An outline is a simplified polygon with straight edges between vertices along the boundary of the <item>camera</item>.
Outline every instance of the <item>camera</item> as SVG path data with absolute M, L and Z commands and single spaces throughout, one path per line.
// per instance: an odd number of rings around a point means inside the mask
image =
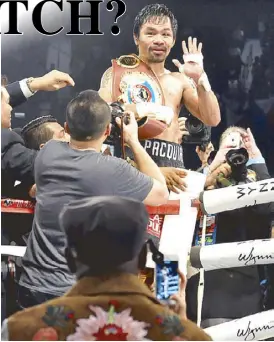
M 229 165 L 231 168 L 231 175 L 230 177 L 237 182 L 245 182 L 247 178 L 247 174 L 248 172 L 246 164 L 249 158 L 247 150 L 244 148 L 241 148 L 237 149 L 232 149 L 227 152 L 226 156 L 226 160 Z
M 211 127 L 207 126 L 198 119 L 193 116 L 189 116 L 186 121 L 185 124 L 186 128 L 189 132 L 189 136 L 183 136 L 183 140 L 182 143 L 185 144 L 194 144 L 200 146 L 200 149 L 204 152 L 205 152 L 207 145 L 210 143 L 211 139 Z
M 116 122 L 116 117 L 122 118 L 124 114 L 124 109 L 122 103 L 118 102 L 112 102 L 114 103 L 110 104 L 111 110 L 111 131 L 105 142 L 107 144 L 111 145 L 115 145 L 121 138 L 121 131 L 119 127 Z M 129 120 L 128 116 L 124 116 L 124 124 L 128 125 L 129 121 Z
M 241 148 L 237 149 L 232 149 L 227 152 L 226 157 L 226 161 L 231 168 L 231 174 L 228 178 L 224 178 L 224 175 L 220 174 L 217 178 L 217 183 L 216 181 L 217 188 L 221 188 L 233 185 L 244 184 L 248 183 L 251 181 L 248 176 L 248 170 L 246 165 L 249 158 L 247 150 L 244 148 Z

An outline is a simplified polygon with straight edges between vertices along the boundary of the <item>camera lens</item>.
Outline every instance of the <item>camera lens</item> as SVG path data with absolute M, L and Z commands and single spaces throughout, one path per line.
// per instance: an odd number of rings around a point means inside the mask
M 185 124 L 187 129 L 191 135 L 198 135 L 203 132 L 204 127 L 205 127 L 203 123 L 199 120 L 193 117 L 190 117 L 186 120 Z

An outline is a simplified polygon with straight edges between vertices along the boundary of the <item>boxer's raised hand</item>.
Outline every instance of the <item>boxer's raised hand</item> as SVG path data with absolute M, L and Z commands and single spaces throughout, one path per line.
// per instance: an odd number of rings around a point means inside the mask
M 203 64 L 202 43 L 198 43 L 196 38 L 189 37 L 188 40 L 188 47 L 185 41 L 182 42 L 183 57 L 184 63 L 185 64 L 181 64 L 179 60 L 175 59 L 172 61 L 179 70 L 179 72 L 183 73 L 187 76 L 194 80 L 195 83 L 198 84 L 198 81 L 204 71 Z
M 182 191 L 186 191 L 187 186 L 183 179 L 184 178 L 185 178 L 187 174 L 186 171 L 178 169 L 171 167 L 160 167 L 160 169 L 165 178 L 166 182 L 166 184 L 169 190 L 179 194 L 178 188 Z

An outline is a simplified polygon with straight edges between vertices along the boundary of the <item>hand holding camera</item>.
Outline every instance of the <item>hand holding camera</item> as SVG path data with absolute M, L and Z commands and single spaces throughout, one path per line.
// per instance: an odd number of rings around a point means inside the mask
M 202 166 L 206 165 L 208 161 L 208 158 L 211 152 L 214 151 L 214 147 L 212 143 L 210 142 L 206 147 L 204 152 L 198 145 L 196 148 L 196 152 L 202 164 Z
M 120 129 L 123 129 L 123 132 L 124 142 L 131 147 L 131 145 L 136 143 L 136 141 L 139 145 L 138 134 L 138 129 L 137 120 L 136 122 L 135 116 L 133 112 L 124 112 L 123 118 L 124 122 L 123 123 L 123 128 L 122 125 L 121 117 L 116 117 L 116 119 L 115 120 Z
M 230 148 L 222 148 L 218 150 L 214 159 L 210 165 L 209 169 L 211 173 L 224 163 L 226 162 L 226 156 L 227 154 L 230 150 Z

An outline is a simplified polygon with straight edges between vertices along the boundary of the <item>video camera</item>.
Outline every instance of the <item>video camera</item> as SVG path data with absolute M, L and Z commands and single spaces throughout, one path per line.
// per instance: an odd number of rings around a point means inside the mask
M 111 128 L 111 132 L 107 139 L 105 143 L 111 145 L 115 145 L 121 138 L 121 131 L 119 127 L 116 122 L 116 119 L 117 117 L 122 118 L 122 117 L 124 114 L 124 109 L 121 102 L 114 102 L 110 105 L 111 107 L 111 123 L 112 127 Z M 130 117 L 126 116 L 124 118 L 124 124 L 126 124 L 126 126 L 129 122 L 129 118 Z
M 245 184 L 250 182 L 250 179 L 248 177 L 248 170 L 246 165 L 249 158 L 248 151 L 244 148 L 237 149 L 232 149 L 227 152 L 226 157 L 226 161 L 231 168 L 231 175 L 226 179 L 221 173 L 217 178 L 217 182 L 216 184 L 218 188 L 226 187 L 232 185 Z M 208 162 L 210 165 L 213 160 L 217 152 L 216 151 L 212 151 L 209 157 Z
M 227 152 L 226 156 L 226 160 L 229 165 L 231 168 L 232 173 L 231 174 L 231 178 L 237 182 L 245 182 L 247 178 L 247 174 L 248 172 L 246 164 L 249 158 L 247 150 L 244 148 L 240 148 L 238 149 L 232 149 Z
M 200 147 L 201 151 L 205 152 L 207 145 L 210 143 L 211 139 L 211 127 L 208 126 L 203 123 L 198 119 L 191 115 L 187 118 L 187 119 L 185 123 L 186 128 L 189 132 L 189 136 L 183 136 L 183 140 L 182 143 L 185 144 L 194 144 Z

